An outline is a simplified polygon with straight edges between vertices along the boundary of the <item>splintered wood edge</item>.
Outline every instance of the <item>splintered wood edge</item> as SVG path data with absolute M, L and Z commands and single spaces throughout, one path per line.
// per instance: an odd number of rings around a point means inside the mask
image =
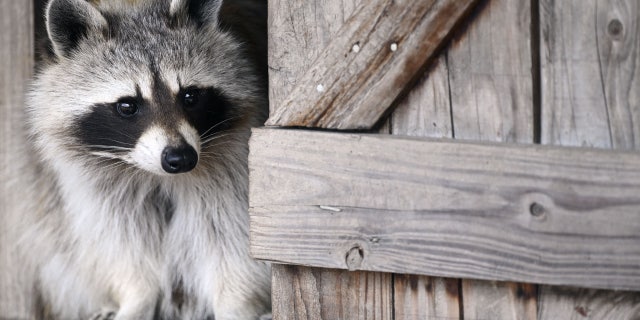
M 329 268 L 507 281 L 613 289 L 640 290 L 640 176 L 640 154 L 573 148 L 420 140 L 381 135 L 344 134 L 275 129 L 255 129 L 251 139 L 250 174 L 251 253 L 257 258 L 283 263 Z

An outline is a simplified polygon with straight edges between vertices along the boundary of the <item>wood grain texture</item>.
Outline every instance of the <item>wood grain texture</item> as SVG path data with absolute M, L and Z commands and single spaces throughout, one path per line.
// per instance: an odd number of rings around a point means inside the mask
M 270 113 L 273 114 L 289 94 L 298 80 L 309 68 L 328 43 L 335 37 L 346 20 L 352 15 L 361 0 L 336 0 L 314 1 L 270 0 L 268 4 L 268 22 L 269 44 L 268 56 L 269 64 L 269 89 Z
M 395 320 L 418 320 L 441 319 L 460 319 L 460 299 L 459 285 L 460 281 L 456 279 L 431 277 L 414 275 L 394 275 L 394 300 Z
M 640 319 L 640 296 L 637 292 L 611 291 L 562 287 L 540 286 L 539 319 L 552 320 L 589 320 L 612 319 Z
M 352 272 L 341 270 L 321 269 L 296 266 L 289 266 L 273 264 L 273 280 L 273 313 L 275 320 L 296 320 L 300 319 L 319 320 L 333 320 L 337 319 L 348 320 L 367 320 L 371 319 L 388 320 L 394 319 L 392 315 L 392 283 L 390 274 L 358 271 Z
M 430 68 L 426 71 L 424 76 L 394 110 L 390 117 L 391 129 L 390 134 L 433 138 L 452 137 L 451 106 L 449 94 L 448 72 L 446 57 L 443 53 Z M 417 275 L 407 275 L 395 274 L 394 279 L 394 316 L 396 320 L 460 319 L 460 279 L 441 278 Z
M 537 292 L 538 286 L 524 283 L 471 280 L 463 279 L 462 284 L 463 309 L 464 319 L 511 319 L 515 320 L 526 319 L 538 320 L 537 305 Z M 548 319 L 542 317 L 538 319 Z
M 0 70 L 0 174 L 2 186 L 0 192 L 0 319 L 29 319 L 30 292 L 25 289 L 21 270 L 23 266 L 15 252 L 15 241 L 20 236 L 16 234 L 15 225 L 20 213 L 15 208 L 18 201 L 23 201 L 15 186 L 9 186 L 9 181 L 13 181 L 16 177 L 16 164 L 11 162 L 10 156 L 18 146 L 24 144 L 24 139 L 22 135 L 22 123 L 20 115 L 24 105 L 23 95 L 26 89 L 26 83 L 32 74 L 33 66 L 33 7 L 31 1 L 0 1 L 0 8 Z
M 589 146 L 607 148 L 614 147 L 628 149 L 637 148 L 640 138 L 640 89 L 640 51 L 639 28 L 640 8 L 637 0 L 619 1 L 559 1 L 541 0 L 540 5 L 542 30 L 541 35 L 541 67 L 543 97 L 542 123 L 543 129 L 542 142 L 547 144 Z
M 397 99 L 407 90 L 406 86 L 416 80 L 455 26 L 478 0 L 428 0 L 417 2 L 409 1 L 378 0 L 363 6 L 359 6 L 354 14 L 340 29 L 339 34 L 322 52 L 312 66 L 296 80 L 296 85 L 288 96 L 269 118 L 266 125 L 320 127 L 338 129 L 370 129 L 375 125 Z
M 638 78 L 640 74 L 640 31 L 638 24 L 640 4 L 637 0 L 623 1 L 568 1 L 564 2 L 543 0 L 540 5 L 542 27 L 541 42 L 542 79 L 543 83 L 542 100 L 542 142 L 547 144 L 596 146 L 602 148 L 627 149 L 639 150 L 638 137 L 640 84 Z M 640 292 L 609 291 L 540 286 L 539 310 L 541 319 L 640 319 Z
M 451 107 L 449 94 L 450 90 L 448 80 L 448 71 L 445 55 L 441 55 L 425 73 L 423 77 L 409 93 L 398 105 L 390 116 L 391 129 L 391 133 L 395 135 L 405 135 L 409 136 L 438 138 L 445 137 L 452 137 Z
M 477 8 L 471 17 L 471 22 L 467 28 L 457 33 L 448 52 L 448 59 L 454 132 L 455 138 L 487 141 L 529 143 L 533 143 L 533 87 L 531 45 L 531 0 L 496 0 L 485 2 Z M 472 319 L 536 319 L 536 296 L 529 295 L 526 300 L 519 298 L 518 292 L 523 291 L 529 292 L 536 291 L 535 285 L 500 282 L 491 282 L 462 279 L 462 299 L 464 317 Z
M 534 146 L 513 145 L 509 146 L 394 138 L 386 135 L 361 135 L 266 129 L 255 129 L 251 142 L 251 250 L 255 257 L 280 262 L 331 268 L 421 274 L 494 280 L 505 280 L 601 288 L 640 289 L 640 219 L 638 215 L 640 203 L 640 155 L 633 153 L 613 153 L 594 150 L 545 148 Z M 354 251 L 360 255 L 360 259 L 350 259 Z
M 530 39 L 531 8 L 528 0 L 497 0 L 486 2 L 476 11 L 468 28 L 457 34 L 448 53 L 448 61 L 450 74 L 452 111 L 456 138 L 465 139 L 502 142 L 516 142 L 529 143 L 533 142 L 532 65 Z

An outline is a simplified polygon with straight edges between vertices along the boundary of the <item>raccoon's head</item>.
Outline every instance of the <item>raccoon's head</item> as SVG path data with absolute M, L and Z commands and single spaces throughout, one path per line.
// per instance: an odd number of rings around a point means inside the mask
M 250 126 L 257 124 L 265 104 L 264 89 L 255 72 L 255 66 L 247 59 L 241 43 L 228 32 L 220 29 L 218 18 L 222 0 L 194 0 L 134 1 L 136 5 L 104 1 L 98 4 L 82 0 L 51 0 L 46 9 L 46 25 L 54 56 L 51 64 L 44 67 L 35 82 L 30 98 L 28 113 L 31 134 L 42 153 L 52 161 L 75 161 L 104 167 L 121 165 L 161 175 L 189 172 L 208 163 L 214 163 L 246 142 Z

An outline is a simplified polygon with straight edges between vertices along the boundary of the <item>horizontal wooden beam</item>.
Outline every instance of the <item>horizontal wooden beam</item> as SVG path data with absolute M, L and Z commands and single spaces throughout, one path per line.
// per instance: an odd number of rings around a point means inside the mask
M 640 154 L 587 149 L 424 140 L 378 135 L 360 135 L 277 129 L 255 129 L 250 144 L 250 177 L 251 251 L 256 258 L 291 264 L 331 268 L 526 282 L 599 288 L 640 290 Z
M 297 81 L 297 85 L 281 105 L 277 105 L 266 124 L 272 126 L 299 126 L 341 129 L 369 129 L 374 126 L 402 93 L 410 89 L 409 85 L 422 75 L 429 62 L 456 25 L 473 7 L 477 0 L 376 0 L 361 6 L 337 33 L 338 37 L 327 46 L 307 72 Z

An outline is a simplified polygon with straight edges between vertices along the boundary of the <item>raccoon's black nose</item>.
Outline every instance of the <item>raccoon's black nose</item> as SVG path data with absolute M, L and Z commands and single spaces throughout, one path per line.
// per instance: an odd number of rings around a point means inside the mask
M 193 147 L 186 145 L 187 146 L 176 147 L 178 148 L 171 147 L 167 147 L 163 150 L 161 163 L 164 170 L 168 173 L 174 174 L 187 172 L 193 169 L 196 165 L 198 160 L 198 156 L 196 152 Z

